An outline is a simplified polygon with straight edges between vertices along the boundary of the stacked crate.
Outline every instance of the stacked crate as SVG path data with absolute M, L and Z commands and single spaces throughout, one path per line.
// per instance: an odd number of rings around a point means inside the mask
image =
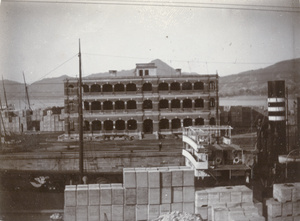
M 268 219 L 270 221 L 280 221 L 278 220 L 293 221 L 300 220 L 300 183 L 292 183 L 290 184 L 274 184 L 273 187 L 273 198 L 266 200 L 267 211 Z
M 202 219 L 207 220 L 219 221 L 223 220 L 225 221 L 246 220 L 250 221 L 254 220 L 261 221 L 265 220 L 262 214 L 262 205 L 253 203 L 253 191 L 245 186 L 229 186 L 227 187 L 204 188 L 195 192 L 195 213 L 201 215 Z
M 77 185 L 68 185 L 65 189 L 65 197 L 64 220 L 67 221 L 125 221 L 140 221 L 156 219 L 159 215 L 174 211 L 194 213 L 195 203 L 194 171 L 188 167 L 177 167 L 172 167 L 135 168 L 123 168 L 123 184 L 101 184 Z
M 134 168 L 124 168 L 123 172 L 125 199 L 125 206 L 135 206 L 135 217 L 124 217 L 124 220 L 150 220 L 158 217 L 159 215 L 167 213 L 171 211 L 184 211 L 194 213 L 195 191 L 194 182 L 194 171 L 188 167 L 173 166 L 174 167 Z

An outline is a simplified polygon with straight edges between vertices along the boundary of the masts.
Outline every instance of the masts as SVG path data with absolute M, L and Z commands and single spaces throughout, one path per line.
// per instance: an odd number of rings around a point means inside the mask
M 81 53 L 80 38 L 79 41 L 79 55 L 78 53 L 79 61 L 79 99 L 78 103 L 79 123 L 79 168 L 81 180 L 83 178 L 83 174 L 84 170 L 83 165 L 83 122 L 82 103 L 82 78 L 81 57 Z
M 6 109 L 8 109 L 8 104 L 7 99 L 6 92 L 4 84 L 3 76 L 2 75 L 2 80 L 4 95 L 6 105 Z M 1 105 L 1 107 L 2 107 L 2 106 Z
M 23 71 L 23 76 L 25 88 L 26 98 L 28 103 L 28 107 L 30 111 L 31 110 L 30 101 L 29 99 L 28 88 L 26 84 L 24 72 Z

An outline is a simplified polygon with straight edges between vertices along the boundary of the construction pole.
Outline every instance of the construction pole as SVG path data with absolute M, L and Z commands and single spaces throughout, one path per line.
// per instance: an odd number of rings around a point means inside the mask
M 82 76 L 81 57 L 81 51 L 80 38 L 79 40 L 79 55 L 78 53 L 79 59 L 79 83 L 78 87 L 79 91 L 78 110 L 79 114 L 79 162 L 80 178 L 80 182 L 82 182 L 83 175 L 84 171 L 83 165 L 83 122 L 82 103 Z

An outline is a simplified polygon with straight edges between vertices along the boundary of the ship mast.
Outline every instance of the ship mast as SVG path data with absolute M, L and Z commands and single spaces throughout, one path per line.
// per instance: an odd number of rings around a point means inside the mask
M 29 98 L 28 89 L 25 78 L 24 72 L 23 71 L 23 76 L 25 88 L 26 98 L 28 103 L 28 107 L 30 111 L 31 109 L 30 102 Z
M 5 87 L 4 84 L 3 76 L 2 75 L 2 80 L 3 88 L 4 96 L 6 105 L 6 109 L 8 109 L 8 104 L 7 100 Z M 1 106 L 2 108 L 2 105 Z
M 81 181 L 82 182 L 83 175 L 84 171 L 83 164 L 83 122 L 82 103 L 82 76 L 81 57 L 81 51 L 80 38 L 79 41 L 79 55 L 78 53 L 79 61 L 79 99 L 78 103 L 79 123 L 79 169 Z

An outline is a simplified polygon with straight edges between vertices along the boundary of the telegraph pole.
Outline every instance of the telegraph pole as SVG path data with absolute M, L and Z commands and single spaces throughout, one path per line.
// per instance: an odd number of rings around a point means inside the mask
M 80 38 L 79 40 L 79 55 L 78 53 L 79 61 L 79 97 L 78 102 L 79 124 L 79 164 L 80 178 L 80 182 L 82 182 L 83 175 L 84 171 L 83 165 L 83 122 L 82 103 L 82 76 L 81 57 L 81 51 Z

